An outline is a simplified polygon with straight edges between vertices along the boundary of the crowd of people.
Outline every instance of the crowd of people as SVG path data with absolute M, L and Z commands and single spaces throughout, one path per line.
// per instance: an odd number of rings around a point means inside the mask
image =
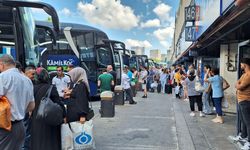
M 90 99 L 89 94 L 90 90 L 86 72 L 82 67 L 68 66 L 66 75 L 62 66 L 57 66 L 56 71 L 56 75 L 52 79 L 45 68 L 39 67 L 29 66 L 23 69 L 19 63 L 15 61 L 10 55 L 2 55 L 0 58 L 0 97 L 6 96 L 11 106 L 11 121 L 12 127 L 10 131 L 0 128 L 0 149 L 7 149 L 18 150 L 22 149 L 39 150 L 57 150 L 61 149 L 61 124 L 77 121 L 83 124 L 90 109 L 88 103 Z M 168 94 L 172 94 L 176 100 L 181 99 L 185 101 L 189 101 L 190 109 L 190 117 L 196 116 L 195 103 L 197 103 L 200 118 L 206 115 L 216 115 L 212 121 L 216 123 L 224 123 L 223 117 L 222 104 L 225 90 L 230 87 L 229 83 L 219 74 L 219 68 L 211 68 L 208 64 L 203 67 L 205 74 L 203 79 L 201 79 L 200 70 L 195 69 L 192 63 L 186 71 L 184 66 L 177 65 L 170 68 L 158 67 L 148 67 L 140 66 L 140 70 L 126 66 L 123 67 L 123 71 L 120 79 L 121 85 L 125 93 L 127 99 L 131 105 L 138 104 L 133 98 L 137 95 L 137 91 L 143 91 L 143 98 L 148 98 L 148 92 L 154 92 Z M 250 59 L 242 59 L 241 64 L 241 69 L 244 70 L 244 73 L 236 84 L 240 118 L 242 123 L 242 129 L 238 136 L 232 137 L 234 141 L 241 140 L 245 140 L 245 144 L 243 148 L 248 149 L 250 145 L 250 121 L 249 117 L 250 111 Z M 39 107 L 43 99 L 48 93 L 51 100 L 60 106 L 63 113 L 63 117 L 59 125 L 50 125 L 38 117 L 39 111 Z M 101 92 L 110 91 L 114 91 L 115 87 L 119 79 L 116 73 L 110 64 L 98 77 L 98 86 Z
M 61 124 L 73 122 L 77 121 L 83 124 L 86 120 L 86 117 L 89 112 L 89 86 L 85 70 L 80 67 L 71 68 L 69 67 L 68 75 L 64 74 L 63 66 L 57 66 L 57 73 L 55 77 L 51 78 L 48 72 L 45 68 L 39 67 L 29 66 L 24 69 L 21 67 L 20 63 L 14 61 L 14 59 L 9 55 L 2 55 L 0 58 L 0 97 L 6 96 L 10 104 L 11 118 L 11 130 L 9 131 L 3 128 L 0 128 L 0 150 L 18 150 L 22 149 L 27 150 L 61 150 Z M 41 103 L 46 95 L 49 95 L 50 100 L 57 105 L 62 111 L 62 118 L 59 118 L 59 122 L 53 125 L 46 121 L 46 118 L 39 118 L 38 116 Z M 51 115 L 55 115 L 54 119 L 57 119 L 58 114 L 49 113 Z

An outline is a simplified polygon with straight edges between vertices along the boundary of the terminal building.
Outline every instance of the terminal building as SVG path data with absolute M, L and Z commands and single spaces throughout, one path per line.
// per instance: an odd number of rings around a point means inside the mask
M 250 58 L 250 16 L 250 1 L 246 0 L 180 0 L 179 8 L 176 14 L 174 37 L 168 58 L 169 64 L 181 64 L 187 67 L 190 64 L 194 64 L 198 70 L 202 79 L 204 76 L 203 66 L 207 64 L 213 67 L 220 68 L 220 75 L 228 81 L 231 86 L 225 92 L 226 97 L 231 104 L 236 103 L 236 91 L 234 87 L 237 80 L 240 74 L 240 67 L 239 62 L 241 58 L 246 57 Z

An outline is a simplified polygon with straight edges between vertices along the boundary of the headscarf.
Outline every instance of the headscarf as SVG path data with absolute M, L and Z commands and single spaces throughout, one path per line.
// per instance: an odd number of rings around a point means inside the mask
M 69 70 L 68 74 L 71 78 L 71 81 L 74 83 L 76 83 L 80 81 L 83 81 L 86 85 L 89 91 L 89 87 L 86 71 L 82 68 L 80 67 L 77 67 L 73 68 L 70 72 Z
M 40 67 L 36 69 L 37 81 L 40 83 L 49 83 L 50 80 L 48 71 L 44 68 L 42 67 Z

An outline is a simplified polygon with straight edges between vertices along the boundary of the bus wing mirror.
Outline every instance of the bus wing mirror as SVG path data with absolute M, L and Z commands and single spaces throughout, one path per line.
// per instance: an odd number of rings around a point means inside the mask
M 56 37 L 57 35 L 57 34 L 59 31 L 60 30 L 59 25 L 59 20 L 56 10 L 51 5 L 41 2 L 33 2 L 23 1 L 15 0 L 7 1 L 9 0 L 5 0 L 1 3 L 3 3 L 3 5 L 13 7 L 23 7 L 38 8 L 42 9 L 48 14 L 51 16 L 54 29 L 53 33 L 54 33 Z

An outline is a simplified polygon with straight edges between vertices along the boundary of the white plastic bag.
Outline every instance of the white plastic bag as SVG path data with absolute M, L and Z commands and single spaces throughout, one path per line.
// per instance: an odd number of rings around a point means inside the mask
M 195 91 L 200 92 L 201 92 L 201 93 L 205 91 L 205 88 L 202 86 L 200 81 L 198 77 L 196 77 L 195 84 Z
M 179 94 L 180 92 L 180 86 L 176 86 L 175 89 L 175 94 Z
M 71 129 L 70 129 L 68 124 L 63 124 L 62 129 L 62 149 L 65 150 L 72 150 L 70 149 L 78 150 L 95 149 L 95 145 L 93 135 L 93 124 L 92 120 L 88 121 L 87 121 L 83 124 L 82 124 L 78 122 L 74 122 L 70 123 Z M 65 125 L 67 125 L 67 130 L 65 126 Z M 64 142 L 66 143 L 63 143 Z
M 151 88 L 157 88 L 158 84 L 155 80 L 151 85 Z
M 222 107 L 224 108 L 228 108 L 229 106 L 229 104 L 227 98 L 223 97 L 222 102 Z

